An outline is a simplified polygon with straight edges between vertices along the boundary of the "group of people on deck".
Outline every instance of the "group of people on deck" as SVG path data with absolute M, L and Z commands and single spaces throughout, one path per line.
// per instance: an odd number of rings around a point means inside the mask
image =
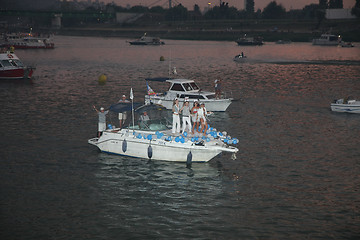
M 199 133 L 203 133 L 205 136 L 208 126 L 206 119 L 207 111 L 204 103 L 200 103 L 197 101 L 195 101 L 193 106 L 190 110 L 189 99 L 185 98 L 184 102 L 182 107 L 180 109 L 179 103 L 179 99 L 175 97 L 172 109 L 173 115 L 172 132 L 173 134 L 180 133 L 180 115 L 182 112 L 182 132 L 184 133 L 187 127 L 192 134 L 194 134 L 195 130 Z M 191 120 L 194 123 L 191 126 Z M 201 126 L 199 132 L 199 125 Z
M 180 133 L 180 114 L 182 114 L 182 133 L 184 133 L 188 127 L 188 132 L 194 134 L 196 131 L 205 135 L 208 127 L 206 116 L 208 113 L 205 107 L 205 104 L 195 101 L 192 108 L 190 108 L 189 99 L 185 97 L 185 101 L 180 109 L 179 103 L 179 99 L 175 97 L 173 104 L 172 110 L 173 114 L 172 133 L 175 134 Z M 102 132 L 106 130 L 106 116 L 110 110 L 105 110 L 102 106 L 99 111 L 95 106 L 93 106 L 94 110 L 98 113 L 99 120 L 98 129 L 98 137 L 101 137 Z M 127 117 L 126 112 L 123 112 L 118 114 L 120 128 L 122 128 Z M 141 121 L 145 121 L 143 118 L 147 117 L 146 121 L 150 119 L 145 111 L 143 116 L 140 117 Z M 131 102 L 127 100 L 125 95 L 123 95 L 119 102 Z M 200 125 L 200 130 L 198 129 Z

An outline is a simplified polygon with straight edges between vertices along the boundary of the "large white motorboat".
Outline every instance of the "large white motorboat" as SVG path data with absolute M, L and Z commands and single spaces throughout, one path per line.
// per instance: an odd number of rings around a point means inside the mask
M 334 100 L 333 104 L 332 102 L 331 105 L 331 110 L 337 112 L 357 113 L 360 113 L 360 101 L 349 98 L 345 99 L 342 99 Z
M 50 37 L 50 36 L 45 37 L 39 36 L 37 36 L 31 33 L 26 33 L 28 34 L 6 34 L 0 44 L 1 47 L 7 47 L 5 48 L 13 47 L 16 49 L 52 49 L 56 46 Z
M 0 53 L 0 79 L 26 79 L 31 78 L 32 75 L 35 68 L 33 67 L 29 67 L 25 66 L 15 54 L 8 51 L 9 52 Z
M 319 37 L 321 38 L 313 39 L 312 44 L 315 45 L 332 46 L 336 46 L 340 44 L 341 42 L 341 37 L 340 35 L 338 36 L 331 34 L 323 34 Z
M 164 42 L 159 39 L 161 38 L 148 36 L 147 37 L 146 32 L 142 37 L 136 40 L 128 42 L 132 45 L 161 45 L 165 44 Z
M 234 98 L 226 98 L 226 96 L 222 95 L 221 98 L 216 98 L 214 92 L 204 91 L 199 88 L 197 84 L 193 80 L 187 79 L 181 79 L 159 78 L 146 78 L 147 83 L 148 93 L 145 97 L 145 104 L 155 103 L 160 104 L 164 106 L 168 109 L 172 109 L 174 99 L 178 98 L 181 105 L 184 101 L 186 97 L 190 103 L 197 101 L 204 103 L 208 111 L 226 111 Z M 148 83 L 149 81 L 162 82 L 166 82 L 170 84 L 169 89 L 164 93 L 157 93 L 153 91 L 150 87 Z
M 222 152 L 228 152 L 233 154 L 231 158 L 236 159 L 235 153 L 239 150 L 229 144 L 238 144 L 238 139 L 229 137 L 225 132 L 220 132 L 213 128 L 209 128 L 205 136 L 200 133 L 192 134 L 185 132 L 176 135 L 171 133 L 171 123 L 170 114 L 172 113 L 162 106 L 155 104 L 141 106 L 130 114 L 136 121 L 130 121 L 129 126 L 122 129 L 116 128 L 109 124 L 108 129 L 104 131 L 100 138 L 93 138 L 88 140 L 88 143 L 99 148 L 102 152 L 154 160 L 160 160 L 176 162 L 185 162 L 190 165 L 193 162 L 207 162 Z M 120 112 L 127 110 L 131 110 L 131 103 L 118 103 L 109 107 L 109 111 Z M 146 115 L 150 118 L 141 118 Z

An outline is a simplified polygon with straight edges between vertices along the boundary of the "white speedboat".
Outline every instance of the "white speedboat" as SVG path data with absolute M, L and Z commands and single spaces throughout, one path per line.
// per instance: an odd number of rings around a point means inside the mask
M 128 127 L 121 129 L 108 125 L 108 129 L 104 131 L 101 137 L 89 139 L 88 143 L 97 147 L 103 152 L 107 153 L 154 160 L 160 160 L 176 162 L 185 162 L 190 165 L 193 162 L 207 162 L 222 152 L 228 152 L 233 154 L 232 159 L 236 158 L 235 154 L 239 150 L 235 147 L 229 145 L 232 144 L 237 144 L 238 140 L 218 131 L 214 128 L 210 128 L 205 136 L 199 133 L 192 135 L 188 133 L 179 134 L 175 135 L 171 133 L 171 122 L 169 118 L 170 112 L 160 105 L 152 104 L 142 106 L 135 110 L 132 115 L 137 121 L 130 122 Z M 110 107 L 110 111 L 114 110 L 121 112 L 130 107 L 118 108 L 117 104 Z M 146 120 L 138 116 L 144 115 L 145 111 L 150 118 Z M 119 103 L 125 105 L 127 103 Z
M 335 102 L 331 103 L 331 110 L 337 112 L 357 113 L 360 113 L 360 101 L 356 100 L 339 99 L 333 101 Z
M 128 42 L 132 45 L 161 45 L 165 44 L 164 42 L 159 39 L 161 38 L 148 36 L 147 37 L 146 32 L 142 37 L 136 40 Z
M 331 34 L 323 34 L 319 37 L 321 38 L 313 39 L 312 44 L 315 45 L 332 46 L 336 46 L 340 44 L 341 42 L 341 37 L 340 35 L 338 36 Z
M 184 101 L 186 97 L 189 101 L 192 107 L 193 101 L 198 101 L 205 104 L 207 111 L 226 111 L 234 98 L 227 98 L 223 95 L 222 98 L 216 98 L 214 92 L 204 91 L 199 88 L 197 84 L 193 80 L 187 79 L 180 79 L 158 78 L 146 78 L 148 89 L 148 93 L 145 97 L 145 104 L 155 103 L 160 104 L 164 106 L 168 109 L 172 109 L 174 99 L 177 97 L 179 100 L 181 106 Z M 169 89 L 164 93 L 159 93 L 155 92 L 150 88 L 148 83 L 149 81 L 162 82 L 166 82 L 170 84 Z
M 10 52 L 3 52 L 5 53 L 0 53 L 0 79 L 26 79 L 31 78 L 32 75 L 35 68 L 33 67 L 29 67 L 25 66 L 15 54 Z
M 247 58 L 243 53 L 242 54 L 236 55 L 233 60 L 236 62 L 245 62 Z

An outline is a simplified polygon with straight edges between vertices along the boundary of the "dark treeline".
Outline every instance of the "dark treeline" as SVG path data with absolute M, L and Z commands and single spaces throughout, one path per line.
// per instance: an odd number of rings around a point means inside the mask
M 270 2 L 264 9 L 255 11 L 254 6 L 254 0 L 246 0 L 246 8 L 243 10 L 239 10 L 225 2 L 223 2 L 219 5 L 210 8 L 205 11 L 201 11 L 199 6 L 195 4 L 190 10 L 180 4 L 176 5 L 169 9 L 158 6 L 149 7 L 143 6 L 135 6 L 127 8 L 118 6 L 114 3 L 106 4 L 95 4 L 94 2 L 80 1 L 73 2 L 71 1 L 49 0 L 21 0 L 2 0 L 4 1 L 0 9 L 0 20 L 11 16 L 15 17 L 24 16 L 31 16 L 33 21 L 38 22 L 40 17 L 44 23 L 55 13 L 61 13 L 63 17 L 63 26 L 73 26 L 81 24 L 94 23 L 115 22 L 116 17 L 116 13 L 136 13 L 144 15 L 138 21 L 154 22 L 171 21 L 192 21 L 215 20 L 257 19 L 315 19 L 320 23 L 325 17 L 325 9 L 332 8 L 343 8 L 343 0 L 319 0 L 319 4 L 311 4 L 306 6 L 302 9 L 285 11 L 287 10 L 275 1 Z M 352 10 L 353 14 L 360 17 L 360 0 L 357 0 Z M 37 8 L 24 8 L 24 2 L 32 2 L 32 5 L 26 3 L 26 6 L 32 6 Z M 36 13 L 35 16 L 30 12 L 37 12 L 42 10 L 41 14 Z

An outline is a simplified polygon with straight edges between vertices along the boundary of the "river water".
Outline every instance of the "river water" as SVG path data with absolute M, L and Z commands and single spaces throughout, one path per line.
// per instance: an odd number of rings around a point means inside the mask
M 309 43 L 295 43 L 284 45 L 268 43 L 260 47 L 240 47 L 234 42 L 190 41 L 167 40 L 165 46 L 130 46 L 125 39 L 116 38 L 73 37 L 55 36 L 56 50 L 19 50 L 15 53 L 27 64 L 36 66 L 33 81 L 1 81 L 0 86 L 1 117 L 0 186 L 0 239 L 243 239 L 357 239 L 360 234 L 360 115 L 330 112 L 330 102 L 334 99 L 350 96 L 360 99 L 360 48 L 323 47 L 313 46 Z M 92 109 L 93 104 L 106 107 L 117 101 L 133 87 L 136 101 L 142 101 L 146 88 L 144 78 L 166 76 L 170 67 L 176 67 L 179 77 L 192 78 L 204 89 L 211 89 L 215 78 L 223 79 L 223 89 L 237 99 L 225 113 L 216 113 L 210 117 L 210 124 L 239 138 L 237 160 L 232 160 L 229 154 L 220 155 L 208 163 L 194 164 L 189 169 L 183 164 L 155 161 L 103 154 L 87 143 L 88 139 L 95 136 L 97 128 L 97 115 Z M 246 63 L 235 63 L 231 59 L 242 51 L 249 57 Z M 108 78 L 106 84 L 99 86 L 98 79 L 103 72 Z M 150 85 L 156 91 L 164 91 L 164 86 Z M 165 61 L 158 61 L 164 55 Z

